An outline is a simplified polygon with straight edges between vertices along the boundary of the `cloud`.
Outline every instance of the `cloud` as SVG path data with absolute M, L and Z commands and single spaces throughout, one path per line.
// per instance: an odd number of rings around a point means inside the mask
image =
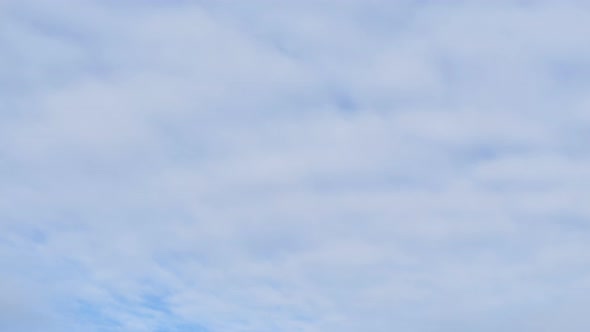
M 147 331 L 427 331 L 588 329 L 590 322 L 582 312 L 588 287 L 588 210 L 585 200 L 590 167 L 584 142 L 587 137 L 587 6 L 578 2 L 499 1 L 492 4 L 459 2 L 447 5 L 417 1 L 306 1 L 283 4 L 260 0 L 245 4 L 207 1 L 96 1 L 5 1 L 0 8 L 0 101 L 0 285 L 8 285 L 0 302 L 0 326 L 10 330 Z

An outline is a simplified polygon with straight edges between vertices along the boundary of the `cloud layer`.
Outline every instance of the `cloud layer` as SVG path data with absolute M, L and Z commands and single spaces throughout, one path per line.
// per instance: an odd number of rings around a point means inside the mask
M 252 1 L 241 3 L 226 1 L 14 1 L 4 1 L 0 6 L 0 330 L 15 331 L 245 332 L 462 331 L 588 331 L 590 320 L 582 308 L 590 306 L 590 207 L 589 110 L 590 66 L 590 7 L 579 1 L 432 2 L 428 1 Z

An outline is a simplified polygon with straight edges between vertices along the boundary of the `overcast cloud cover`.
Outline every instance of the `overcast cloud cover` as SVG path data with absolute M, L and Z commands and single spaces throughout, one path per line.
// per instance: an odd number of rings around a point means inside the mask
M 0 331 L 15 332 L 335 332 L 590 331 L 590 92 L 590 7 L 586 1 L 250 0 L 3 0 L 0 5 Z

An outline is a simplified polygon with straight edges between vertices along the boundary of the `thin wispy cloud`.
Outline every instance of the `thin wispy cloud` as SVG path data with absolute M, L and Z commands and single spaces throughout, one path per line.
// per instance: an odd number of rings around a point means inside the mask
M 583 309 L 590 304 L 590 231 L 589 184 L 590 75 L 590 7 L 579 1 L 436 2 L 432 1 L 199 1 L 17 0 L 0 3 L 0 331 L 152 332 L 185 331 L 221 332 L 486 331 L 587 331 L 590 321 Z

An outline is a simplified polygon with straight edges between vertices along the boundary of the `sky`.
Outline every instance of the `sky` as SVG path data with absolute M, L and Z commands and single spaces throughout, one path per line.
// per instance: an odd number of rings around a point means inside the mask
M 346 332 L 589 331 L 590 322 L 590 248 L 590 5 L 585 1 L 280 0 L 3 0 L 0 4 L 0 331 L 18 332 Z

